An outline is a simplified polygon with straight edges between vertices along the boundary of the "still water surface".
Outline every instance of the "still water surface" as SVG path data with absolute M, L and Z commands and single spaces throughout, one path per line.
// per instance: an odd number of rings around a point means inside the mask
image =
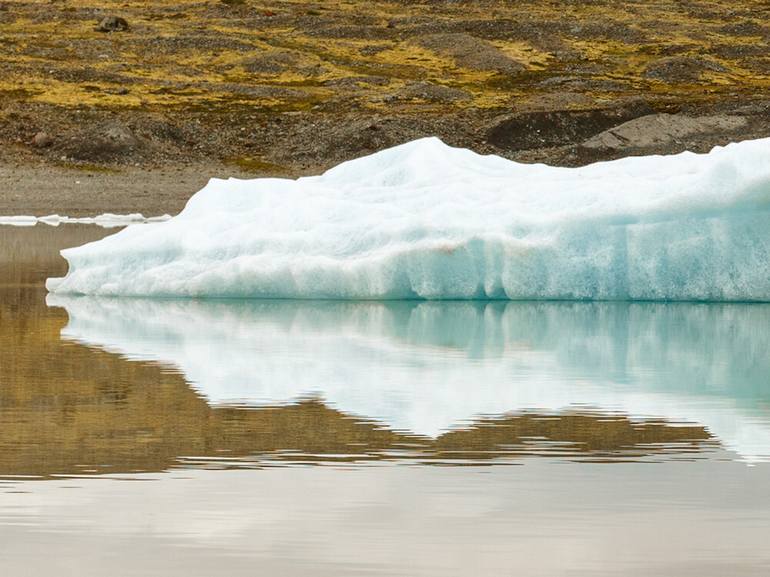
M 770 380 L 770 307 L 764 305 L 577 303 L 381 303 L 193 301 L 49 297 L 41 284 L 66 270 L 56 251 L 109 234 L 97 227 L 0 227 L 0 574 L 7 575 L 500 575 L 770 575 Z

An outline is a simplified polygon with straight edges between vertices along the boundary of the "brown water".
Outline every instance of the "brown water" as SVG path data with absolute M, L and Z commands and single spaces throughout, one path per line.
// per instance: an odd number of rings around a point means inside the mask
M 770 559 L 765 543 L 770 527 L 770 308 L 762 305 L 647 305 L 639 304 L 214 302 L 47 298 L 43 279 L 66 272 L 58 249 L 96 239 L 111 232 L 88 226 L 0 228 L 0 575 L 363 575 L 769 575 Z

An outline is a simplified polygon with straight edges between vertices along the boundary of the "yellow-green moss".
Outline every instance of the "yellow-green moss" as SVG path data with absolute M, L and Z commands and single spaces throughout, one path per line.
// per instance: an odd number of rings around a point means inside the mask
M 0 94 L 16 100 L 58 105 L 128 109 L 140 107 L 200 110 L 215 107 L 251 106 L 268 111 L 308 110 L 325 102 L 352 103 L 366 109 L 440 110 L 510 106 L 511 102 L 536 104 L 545 94 L 556 99 L 563 88 L 542 86 L 541 81 L 553 76 L 577 76 L 582 80 L 610 80 L 618 87 L 614 94 L 633 93 L 654 98 L 716 98 L 725 93 L 767 91 L 769 78 L 748 68 L 744 58 L 711 55 L 712 47 L 755 47 L 761 36 L 739 36 L 724 28 L 736 10 L 735 2 L 711 0 L 702 11 L 664 0 L 619 4 L 609 1 L 568 3 L 527 0 L 516 2 L 421 4 L 374 0 L 366 3 L 337 0 L 325 2 L 251 0 L 232 10 L 217 2 L 178 0 L 171 5 L 161 0 L 117 2 L 108 0 L 69 0 L 65 5 L 51 4 L 46 0 L 15 0 L 12 17 L 2 23 L 0 61 L 7 72 L 0 79 Z M 496 48 L 525 67 L 523 73 L 509 76 L 458 66 L 453 59 L 420 46 L 400 27 L 411 17 L 416 22 L 489 24 L 510 19 L 531 26 L 560 24 L 542 38 L 524 33 L 521 37 L 488 39 Z M 689 82 L 661 84 L 644 76 L 647 65 L 667 54 L 704 55 L 720 64 L 725 72 L 707 71 L 696 86 Z M 385 98 L 404 85 L 418 80 L 463 89 L 472 99 L 440 104 L 415 101 L 394 103 Z M 297 63 L 273 74 L 247 71 L 248 59 L 276 50 L 289 50 Z M 126 16 L 131 28 L 127 33 L 96 33 L 95 10 Z M 750 0 L 740 6 L 760 23 L 768 12 L 763 0 Z M 274 98 L 247 97 L 253 86 L 290 88 Z M 364 75 L 385 78 L 383 82 L 345 84 L 337 81 Z M 370 35 L 371 27 L 386 29 L 395 20 L 393 33 Z M 350 34 L 362 17 L 368 20 L 359 35 Z M 588 97 L 605 97 L 589 88 L 577 88 Z M 345 34 L 332 38 L 335 25 L 345 27 Z M 329 25 L 329 37 L 318 29 Z

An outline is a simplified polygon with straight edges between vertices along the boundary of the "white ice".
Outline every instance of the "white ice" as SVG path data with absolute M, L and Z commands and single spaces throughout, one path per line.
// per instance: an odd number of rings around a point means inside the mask
M 174 219 L 161 224 L 130 228 L 103 240 L 62 252 L 71 267 L 65 278 L 48 280 L 51 292 L 100 295 L 368 299 L 566 299 L 770 301 L 770 139 L 743 142 L 716 148 L 709 153 L 628 158 L 575 169 L 527 165 L 448 146 L 435 138 L 425 138 L 342 164 L 319 176 L 296 179 L 211 180 Z
M 55 227 L 64 224 L 93 224 L 106 228 L 120 227 L 132 224 L 164 222 L 172 217 L 168 214 L 154 217 L 146 217 L 140 213 L 120 214 L 106 213 L 92 217 L 77 217 L 63 216 L 56 214 L 44 216 L 31 216 L 27 215 L 17 216 L 0 216 L 0 225 L 27 227 L 39 224 L 44 224 Z
M 264 301 L 215 301 L 102 298 L 49 295 L 49 305 L 65 306 L 70 320 L 61 337 L 141 360 L 158 362 L 181 371 L 190 384 L 212 404 L 244 403 L 264 406 L 290 402 L 314 394 L 346 413 L 379 420 L 394 428 L 434 437 L 475 417 L 511 411 L 592 410 L 702 424 L 725 446 L 749 461 L 770 460 L 770 392 L 767 377 L 770 372 L 770 305 L 723 304 L 719 305 L 630 303 L 371 303 Z

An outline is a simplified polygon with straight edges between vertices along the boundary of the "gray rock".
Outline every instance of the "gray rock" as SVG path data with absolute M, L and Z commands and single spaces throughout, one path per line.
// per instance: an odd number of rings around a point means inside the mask
M 747 125 L 748 121 L 745 117 L 730 115 L 718 115 L 699 117 L 662 113 L 644 116 L 627 122 L 598 134 L 582 143 L 580 148 L 596 151 L 607 151 L 631 154 L 651 149 L 666 150 L 672 149 L 672 145 L 685 144 L 687 139 L 715 133 L 726 134 L 737 131 Z
M 139 149 L 142 144 L 129 127 L 116 121 L 100 125 L 85 127 L 68 139 L 61 147 L 71 159 L 87 161 L 102 161 L 123 159 Z
M 126 19 L 116 16 L 106 16 L 100 21 L 95 30 L 101 32 L 117 32 L 126 31 L 129 29 L 129 25 Z
M 40 131 L 32 138 L 31 143 L 33 147 L 40 148 L 45 148 L 51 146 L 53 143 L 53 139 L 50 135 L 43 131 Z

